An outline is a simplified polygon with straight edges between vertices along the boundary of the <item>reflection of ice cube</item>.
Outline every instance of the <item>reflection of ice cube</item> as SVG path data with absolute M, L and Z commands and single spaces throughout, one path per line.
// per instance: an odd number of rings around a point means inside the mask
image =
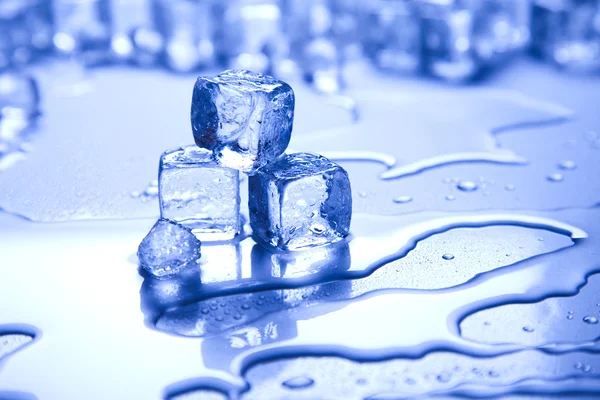
M 165 277 L 176 274 L 182 269 L 194 263 L 200 256 L 200 241 L 193 235 L 189 229 L 172 221 L 159 219 L 139 246 L 137 253 L 141 266 L 154 276 L 159 277 Z
M 159 194 L 161 213 L 161 217 L 176 221 L 192 229 L 195 235 L 207 240 L 225 240 L 230 239 L 238 233 L 240 224 L 239 208 L 240 204 L 239 185 L 239 175 L 238 171 L 219 166 L 212 159 L 212 153 L 192 145 L 166 152 L 161 157 L 159 176 Z
M 241 279 L 241 250 L 239 244 L 225 243 L 227 244 L 208 245 L 204 246 L 201 267 L 201 274 L 200 278 L 203 285 L 208 285 L 229 282 L 234 282 Z
M 349 233 L 351 214 L 351 192 L 349 179 L 345 170 L 323 157 L 306 153 L 298 153 L 284 156 L 277 161 L 259 170 L 257 174 L 249 178 L 250 202 L 249 200 L 250 220 L 255 239 L 265 244 L 288 250 L 292 250 L 331 243 L 341 240 Z
M 188 72 L 212 63 L 214 59 L 214 51 L 212 39 L 214 34 L 213 2 L 207 1 L 181 0 L 154 0 L 154 11 L 156 27 L 159 33 L 163 36 L 165 43 L 165 63 L 171 69 L 177 72 Z
M 534 3 L 532 19 L 532 49 L 538 55 L 561 67 L 574 70 L 587 71 L 599 70 L 600 66 L 600 5 L 597 1 L 539 0 Z
M 318 273 L 322 277 L 330 277 L 336 274 L 343 274 L 350 266 L 350 256 L 348 243 L 344 241 L 329 245 L 305 249 L 300 251 L 286 252 L 274 251 L 256 244 L 252 250 L 252 278 L 259 281 L 273 281 L 273 278 L 288 279 L 298 279 L 307 278 Z
M 200 77 L 195 84 L 192 101 L 191 119 L 193 132 L 196 143 L 200 147 L 214 151 L 216 158 L 222 165 L 251 173 L 270 162 L 285 151 L 289 142 L 292 128 L 294 107 L 294 94 L 290 86 L 283 82 L 268 76 L 240 70 L 228 70 L 215 77 Z
M 421 26 L 418 11 L 413 1 L 409 0 L 395 1 L 381 1 L 369 3 L 369 7 L 365 7 L 361 20 L 361 30 L 364 52 L 376 65 L 382 68 L 400 72 L 412 72 L 418 70 L 421 64 Z

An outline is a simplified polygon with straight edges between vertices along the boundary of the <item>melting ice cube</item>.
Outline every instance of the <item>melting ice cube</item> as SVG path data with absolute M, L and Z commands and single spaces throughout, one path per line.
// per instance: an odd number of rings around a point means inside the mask
M 347 236 L 349 232 L 352 210 L 351 190 L 348 175 L 344 169 L 322 156 L 305 153 L 299 153 L 284 156 L 277 161 L 265 167 L 249 179 L 250 201 L 249 199 L 250 222 L 256 239 L 260 242 L 286 250 L 293 250 L 336 242 Z
M 239 233 L 240 221 L 239 171 L 219 166 L 213 159 L 211 152 L 192 145 L 165 152 L 161 157 L 159 173 L 159 196 L 161 217 L 176 221 L 189 228 L 198 236 L 205 240 L 229 240 Z
M 191 120 L 193 132 L 196 143 L 199 147 L 214 151 L 217 161 L 224 166 L 240 170 L 252 174 L 259 168 L 269 163 L 284 152 L 290 140 L 293 121 L 295 99 L 292 88 L 286 83 L 268 76 L 243 70 L 228 70 L 214 77 L 199 77 L 194 87 L 191 111 Z

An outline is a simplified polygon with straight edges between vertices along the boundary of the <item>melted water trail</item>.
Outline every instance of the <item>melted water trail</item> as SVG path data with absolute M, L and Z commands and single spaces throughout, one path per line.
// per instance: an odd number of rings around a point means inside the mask
M 445 154 L 429 158 L 405 165 L 393 168 L 380 174 L 380 178 L 386 180 L 391 179 L 395 179 L 417 174 L 430 169 L 452 164 L 474 162 L 482 162 L 502 164 L 524 165 L 528 163 L 527 159 L 519 156 L 511 152 L 499 153 L 471 152 L 466 153 L 461 153 Z M 363 159 L 375 160 L 369 154 L 363 154 Z M 337 160 L 345 160 L 341 158 L 332 157 Z
M 32 344 L 38 334 L 38 330 L 32 326 L 21 324 L 5 324 L 0 326 L 0 361 L 13 354 Z
M 462 91 L 458 100 L 455 93 L 449 97 L 445 92 L 421 93 L 417 96 L 397 93 L 392 96 L 380 93 L 365 92 L 355 96 L 363 100 L 361 120 L 356 124 L 293 137 L 291 148 L 307 151 L 317 151 L 337 161 L 364 161 L 378 163 L 387 169 L 378 176 L 384 180 L 395 179 L 420 173 L 426 170 L 450 164 L 476 162 L 522 165 L 528 163 L 526 159 L 507 149 L 502 149 L 497 142 L 497 135 L 507 131 L 552 125 L 567 122 L 574 112 L 557 105 L 533 99 L 512 91 L 472 91 Z M 436 104 L 435 112 L 423 115 L 422 103 Z M 485 119 L 477 118 L 482 114 L 490 117 Z M 465 116 L 459 119 L 456 115 Z M 371 140 L 363 140 L 368 136 Z
M 342 280 L 365 278 L 381 267 L 406 256 L 419 242 L 433 235 L 457 228 L 495 226 L 505 225 L 544 229 L 569 236 L 573 239 L 585 237 L 586 233 L 575 227 L 552 219 L 524 215 L 476 213 L 472 215 L 446 216 L 418 222 L 400 228 L 391 218 L 359 215 L 355 217 L 355 233 L 349 244 L 344 242 L 334 245 L 301 252 L 283 253 L 272 253 L 257 245 L 249 238 L 237 245 L 205 246 L 203 250 L 203 261 L 199 270 L 189 269 L 176 279 L 165 281 L 146 277 L 141 291 L 142 305 L 149 325 L 186 336 L 202 336 L 218 333 L 248 323 L 269 313 L 294 306 L 298 302 L 313 302 L 326 297 L 340 299 L 355 297 L 365 292 L 348 293 L 351 284 Z M 367 231 L 375 222 L 379 228 L 377 235 L 369 235 Z M 210 302 L 198 302 L 218 296 L 235 296 Z M 278 289 L 304 288 L 280 294 Z M 248 293 L 268 290 L 261 295 Z M 395 287 L 389 283 L 382 288 Z M 308 286 L 319 282 L 317 287 Z
M 524 346 L 509 344 L 490 345 L 468 341 L 460 337 L 459 324 L 462 319 L 479 310 L 513 302 L 535 302 L 548 297 L 574 295 L 585 282 L 588 275 L 600 269 L 594 254 L 598 245 L 586 237 L 587 233 L 571 225 L 553 223 L 551 228 L 569 234 L 575 242 L 574 246 L 551 253 L 534 257 L 507 267 L 484 273 L 464 284 L 452 288 L 428 291 L 394 289 L 367 294 L 352 302 L 342 301 L 318 304 L 296 309 L 293 314 L 285 310 L 267 315 L 224 337 L 211 338 L 202 343 L 203 355 L 206 365 L 221 371 L 228 369 L 232 373 L 230 381 L 220 384 L 232 390 L 242 390 L 245 384 L 239 377 L 250 366 L 269 359 L 302 355 L 336 355 L 357 360 L 375 360 L 393 357 L 418 358 L 435 351 L 447 350 L 477 357 L 490 357 L 532 349 L 555 354 L 577 350 L 596 351 L 599 347 L 594 343 L 548 344 L 537 346 Z M 599 215 L 598 210 L 589 210 L 584 218 L 572 218 L 576 224 L 590 230 L 595 235 L 599 233 L 593 221 Z M 205 384 L 201 379 L 186 381 L 191 387 Z
M 497 398 L 503 396 L 517 395 L 542 396 L 572 396 L 576 395 L 589 396 L 596 396 L 600 395 L 600 380 L 597 378 L 585 378 L 574 376 L 556 380 L 534 379 L 526 379 L 507 385 L 489 386 L 473 384 L 462 384 L 450 390 L 435 392 L 430 392 L 421 396 L 407 395 L 390 393 L 377 395 L 368 397 L 368 400 L 391 400 L 427 398 L 449 396 L 457 396 L 463 398 L 476 399 Z

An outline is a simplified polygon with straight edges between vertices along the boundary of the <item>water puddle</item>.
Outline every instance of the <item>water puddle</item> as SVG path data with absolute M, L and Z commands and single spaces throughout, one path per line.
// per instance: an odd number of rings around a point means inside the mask
M 146 277 L 141 292 L 142 304 L 148 324 L 161 330 L 187 336 L 204 336 L 218 334 L 278 311 L 325 301 L 350 299 L 378 289 L 409 288 L 434 289 L 462 284 L 485 270 L 502 267 L 518 260 L 571 245 L 571 236 L 580 237 L 585 233 L 555 220 L 522 215 L 484 214 L 445 216 L 423 220 L 422 216 L 403 217 L 404 227 L 392 218 L 357 215 L 354 221 L 354 236 L 347 242 L 300 252 L 282 253 L 271 253 L 247 238 L 239 243 L 203 247 L 203 261 L 198 270 L 190 269 L 175 279 L 165 281 Z M 417 254 L 437 255 L 435 260 L 407 257 L 419 242 L 423 242 Z M 499 235 L 511 235 L 513 243 L 493 243 Z M 459 243 L 471 242 L 471 248 L 455 248 L 451 237 Z M 539 238 L 548 237 L 543 250 L 538 250 Z M 521 250 L 507 256 L 506 248 L 518 248 L 521 244 Z M 445 252 L 449 250 L 461 255 L 455 260 Z M 482 268 L 479 262 L 482 258 L 489 260 L 489 264 Z M 376 225 L 377 234 L 369 234 Z M 437 235 L 432 244 L 427 242 Z M 408 223 L 411 218 L 418 222 Z M 444 250 L 435 250 L 444 245 Z
M 526 346 L 507 344 L 491 345 L 469 341 L 460 336 L 459 322 L 479 310 L 514 302 L 532 302 L 551 296 L 575 294 L 584 283 L 587 275 L 600 267 L 591 257 L 594 246 L 582 229 L 553 221 L 531 220 L 506 215 L 510 224 L 549 229 L 569 236 L 575 243 L 544 255 L 535 255 L 505 267 L 482 273 L 458 286 L 433 290 L 387 289 L 383 285 L 350 301 L 354 281 L 336 281 L 327 289 L 327 284 L 284 291 L 271 291 L 220 298 L 215 301 L 174 308 L 163 314 L 157 321 L 157 328 L 189 336 L 215 335 L 208 327 L 219 321 L 221 330 L 230 333 L 202 340 L 202 359 L 208 368 L 231 372 L 233 377 L 242 375 L 248 367 L 269 359 L 295 357 L 303 355 L 337 355 L 360 361 L 383 359 L 393 357 L 418 358 L 433 352 L 447 350 L 474 357 L 492 357 L 533 349 L 550 354 L 562 354 L 580 350 L 595 351 L 599 348 L 595 342 L 575 342 L 558 345 Z M 236 392 L 247 387 L 243 380 L 235 378 L 210 387 L 228 392 Z M 181 382 L 176 385 L 200 386 L 208 384 L 200 378 Z M 481 216 L 484 220 L 499 222 L 498 216 Z M 567 260 L 575 266 L 570 269 L 560 268 Z M 236 317 L 244 323 L 239 329 L 234 330 Z M 221 309 L 232 310 L 230 321 Z M 455 262 L 450 258 L 439 255 L 444 262 Z M 393 255 L 381 263 L 390 262 L 398 258 Z M 548 283 L 548 274 L 556 276 Z M 212 320 L 208 317 L 213 311 L 216 316 Z M 352 258 L 352 265 L 361 262 Z M 414 237 L 420 237 L 408 227 Z M 599 210 L 590 210 L 593 215 Z

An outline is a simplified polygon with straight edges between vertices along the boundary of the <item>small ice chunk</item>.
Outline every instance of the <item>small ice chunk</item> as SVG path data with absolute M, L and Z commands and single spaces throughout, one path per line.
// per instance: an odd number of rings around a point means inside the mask
M 142 241 L 139 246 L 137 255 L 141 266 L 154 276 L 159 277 L 166 277 L 176 274 L 184 268 L 193 263 L 201 257 L 201 242 L 192 234 L 191 230 L 175 222 L 160 218 Z
M 161 217 L 176 221 L 191 229 L 193 233 L 205 240 L 227 240 L 236 236 L 240 228 L 240 216 L 239 171 L 219 166 L 213 159 L 211 152 L 191 145 L 166 152 L 161 156 L 159 174 L 159 196 Z
M 258 171 L 256 175 L 250 177 L 249 181 L 250 201 L 249 199 L 250 222 L 256 241 L 285 250 L 293 250 L 336 242 L 347 236 L 349 232 L 352 210 L 351 188 L 347 172 L 338 165 L 321 156 L 307 153 L 299 153 L 283 156 L 275 162 Z
M 228 70 L 215 77 L 199 77 L 194 86 L 191 111 L 191 120 L 193 132 L 196 143 L 199 147 L 214 151 L 216 159 L 221 165 L 236 169 L 252 174 L 259 168 L 268 164 L 285 151 L 291 138 L 295 102 L 293 90 L 288 84 L 268 76 L 243 70 Z

